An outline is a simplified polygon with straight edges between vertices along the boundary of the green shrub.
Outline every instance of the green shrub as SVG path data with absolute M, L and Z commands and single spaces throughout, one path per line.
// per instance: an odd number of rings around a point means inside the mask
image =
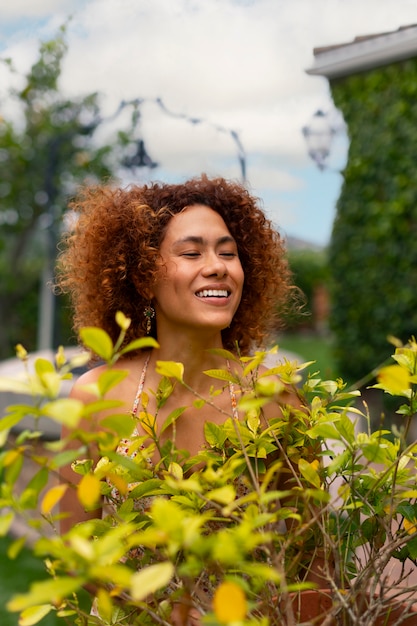
M 339 371 L 349 380 L 360 379 L 390 355 L 386 336 L 392 335 L 405 340 L 417 332 L 417 175 L 416 165 L 417 125 L 417 58 L 331 81 L 331 89 L 335 104 L 342 112 L 349 130 L 350 140 L 349 158 L 344 174 L 344 182 L 338 204 L 329 252 L 332 277 L 332 305 L 331 326 L 335 336 L 335 348 Z
M 326 614 L 343 622 L 375 624 L 392 609 L 390 596 L 394 591 L 404 619 L 416 595 L 417 585 L 405 584 L 407 573 L 417 558 L 417 442 L 407 446 L 407 435 L 417 410 L 417 342 L 397 346 L 394 365 L 379 371 L 378 389 L 402 399 L 403 426 L 397 434 L 367 428 L 368 414 L 349 405 L 360 393 L 347 391 L 343 381 L 308 377 L 300 389 L 302 371 L 308 364 L 280 363 L 263 373 L 257 371 L 267 353 L 241 359 L 223 350 L 219 354 L 239 366 L 234 370 L 210 370 L 205 374 L 241 389 L 240 418 L 225 416 L 224 424 L 205 423 L 206 446 L 194 458 L 176 448 L 174 436 L 162 445 L 161 434 L 181 417 L 182 410 L 174 410 L 162 425 L 144 406 L 138 417 L 147 435 L 133 435 L 134 416 L 118 413 L 119 403 L 105 397 L 129 372 L 111 366 L 120 358 L 123 333 L 129 321 L 118 313 L 121 336 L 115 347 L 104 331 L 90 328 L 82 331 L 83 342 L 109 365 L 89 389 L 97 398 L 87 405 L 73 398 L 57 398 L 61 383 L 84 357 L 67 362 L 61 350 L 54 363 L 37 358 L 34 372 L 23 379 L 0 379 L 0 389 L 32 395 L 33 403 L 12 405 L 0 422 L 0 443 L 5 447 L 0 456 L 1 534 L 6 534 L 17 516 L 39 536 L 32 549 L 44 559 L 49 578 L 36 581 L 28 591 L 16 594 L 7 604 L 9 610 L 21 613 L 21 626 L 31 626 L 50 613 L 78 625 L 172 625 L 172 612 L 180 605 L 184 617 L 175 623 L 181 626 L 188 624 L 189 602 L 203 617 L 197 622 L 209 626 L 281 626 L 307 621 L 297 618 L 305 590 L 316 588 L 308 575 L 314 571 L 332 592 Z M 111 504 L 102 518 L 81 522 L 62 537 L 55 530 L 61 516 L 55 508 L 66 489 L 76 489 L 79 500 L 87 510 L 95 509 L 100 492 Z M 52 419 L 66 425 L 75 448 L 67 449 L 65 441 L 44 442 L 40 430 L 23 430 L 13 447 L 5 446 L 10 428 L 27 415 Z M 202 398 L 185 384 L 182 363 L 157 361 L 161 381 L 155 393 L 157 412 L 163 405 L 176 383 L 194 394 L 194 410 L 209 401 L 215 407 L 216 397 Z M 47 485 L 48 477 L 70 463 L 81 478 L 78 483 Z M 81 593 L 86 584 L 95 590 L 100 616 L 92 618 L 79 603 Z M 40 468 L 22 485 L 18 477 L 27 458 Z M 137 454 L 131 457 L 117 453 L 118 442 L 129 436 Z M 386 571 L 396 559 L 402 564 L 402 588 Z M 9 558 L 17 557 L 26 540 L 22 536 L 9 547 Z M 123 348 L 123 353 L 155 343 L 148 337 Z M 261 410 L 268 404 L 278 407 L 274 417 L 266 421 Z M 114 410 L 97 424 L 94 411 Z M 160 459 L 152 468 L 147 461 L 157 447 Z M 292 404 L 284 404 L 288 389 L 294 394 Z M 98 446 L 100 457 L 95 463 L 90 452 Z M 81 428 L 81 420 L 91 422 L 94 428 Z M 25 363 L 28 355 L 21 348 L 19 354 Z M 355 427 L 352 415 L 364 420 Z M 146 507 L 135 506 L 149 496 Z
M 300 308 L 293 311 L 285 316 L 285 328 L 292 331 L 302 328 L 315 329 L 316 324 L 314 306 L 314 297 L 317 289 L 323 286 L 327 286 L 329 279 L 329 270 L 326 250 L 322 250 L 304 249 L 300 250 L 293 249 L 288 251 L 288 258 L 290 267 L 293 274 L 293 279 L 294 283 L 301 292 L 304 299 L 300 303 Z

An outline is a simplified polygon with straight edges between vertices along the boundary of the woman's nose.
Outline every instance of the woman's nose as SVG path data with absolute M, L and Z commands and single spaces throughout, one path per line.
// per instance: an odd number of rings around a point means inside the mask
M 210 276 L 214 275 L 218 277 L 224 276 L 228 273 L 226 264 L 224 260 L 216 254 L 208 256 L 203 272 L 205 276 Z

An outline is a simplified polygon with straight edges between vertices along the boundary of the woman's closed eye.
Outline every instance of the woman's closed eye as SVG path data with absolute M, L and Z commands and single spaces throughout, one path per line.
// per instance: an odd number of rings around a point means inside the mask
M 219 255 L 220 256 L 228 258 L 233 258 L 237 256 L 237 254 L 236 252 L 228 251 L 222 251 L 224 252 L 220 252 Z
M 197 251 L 190 251 L 188 252 L 184 252 L 180 255 L 182 256 L 190 258 L 192 258 L 200 256 L 201 253 Z
M 222 250 L 224 251 L 219 251 L 217 252 L 217 256 L 228 259 L 231 259 L 237 257 L 237 252 L 230 250 Z M 182 252 L 181 251 L 180 256 L 188 258 L 194 258 L 199 257 L 203 254 L 201 251 L 195 250 L 191 250 L 189 251 Z

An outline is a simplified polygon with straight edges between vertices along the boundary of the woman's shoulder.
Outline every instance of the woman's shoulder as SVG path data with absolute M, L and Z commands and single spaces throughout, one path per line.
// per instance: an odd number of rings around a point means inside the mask
M 100 364 L 93 367 L 82 374 L 75 381 L 70 394 L 73 398 L 87 395 L 91 395 L 93 386 L 99 382 L 101 376 L 110 370 L 122 371 L 126 372 L 125 380 L 128 385 L 135 385 L 146 361 L 147 353 L 143 353 L 131 358 L 122 358 L 114 364 L 110 366 L 106 364 Z M 120 380 L 123 381 L 122 377 Z

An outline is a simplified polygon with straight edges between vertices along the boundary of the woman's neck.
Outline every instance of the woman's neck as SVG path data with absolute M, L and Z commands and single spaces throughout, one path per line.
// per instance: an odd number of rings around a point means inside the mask
M 158 340 L 160 347 L 154 350 L 153 359 L 155 363 L 157 360 L 166 361 L 174 361 L 181 362 L 184 366 L 184 381 L 195 390 L 202 386 L 206 387 L 210 379 L 202 373 L 206 370 L 217 368 L 225 368 L 227 364 L 224 358 L 212 353 L 212 349 L 223 348 L 220 333 L 218 337 L 203 341 L 201 336 L 197 337 L 185 336 L 179 335 L 175 337 L 171 336 L 166 339 Z

